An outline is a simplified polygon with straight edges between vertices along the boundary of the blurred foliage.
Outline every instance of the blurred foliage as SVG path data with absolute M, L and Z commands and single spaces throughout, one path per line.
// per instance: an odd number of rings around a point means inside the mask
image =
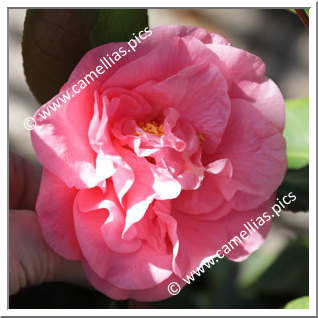
M 284 132 L 284 136 L 286 140 L 287 146 L 288 169 L 283 182 L 277 192 L 277 197 L 282 197 L 286 195 L 290 192 L 293 192 L 297 198 L 295 202 L 287 208 L 293 212 L 304 211 L 308 211 L 309 207 L 309 100 L 307 96 L 306 98 L 294 100 L 286 100 L 286 126 Z
M 263 295 L 265 297 L 287 297 L 291 299 L 308 294 L 309 290 L 309 261 L 308 238 L 304 237 L 291 243 L 279 254 L 275 260 L 252 285 L 253 292 L 259 295 Z
M 303 296 L 305 297 L 301 297 L 289 302 L 285 307 L 285 309 L 309 309 L 309 296 Z
M 286 108 L 286 126 L 284 132 L 284 136 L 286 140 L 287 144 L 287 148 L 288 168 L 293 169 L 298 169 L 308 165 L 309 161 L 309 99 L 307 96 L 306 98 L 294 100 L 285 100 Z

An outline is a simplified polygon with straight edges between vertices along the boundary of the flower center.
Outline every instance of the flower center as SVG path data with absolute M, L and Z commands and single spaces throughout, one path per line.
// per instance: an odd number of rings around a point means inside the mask
M 146 132 L 153 134 L 157 136 L 161 136 L 164 135 L 163 124 L 158 125 L 155 121 L 151 121 L 153 122 L 142 122 L 138 123 L 138 126 Z M 138 135 L 141 134 L 137 132 L 136 134 Z

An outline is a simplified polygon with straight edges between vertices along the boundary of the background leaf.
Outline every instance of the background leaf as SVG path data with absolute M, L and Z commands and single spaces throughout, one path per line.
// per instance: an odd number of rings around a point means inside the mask
M 138 36 L 139 31 L 144 30 L 148 25 L 148 17 L 146 9 L 110 9 L 106 10 L 84 10 L 85 17 L 91 27 L 90 36 L 91 43 L 95 47 L 106 43 L 115 42 L 125 42 L 135 38 L 134 37 L 133 33 Z
M 56 95 L 67 80 L 70 74 L 84 54 L 89 50 L 99 45 L 114 42 L 118 42 L 127 41 L 134 37 L 133 32 L 138 36 L 139 31 L 143 30 L 148 24 L 147 9 L 103 9 L 99 10 L 95 9 L 88 10 L 76 9 L 28 9 L 26 16 L 24 26 L 22 49 L 23 61 L 26 80 L 33 94 L 40 103 L 44 103 Z
M 309 296 L 305 296 L 293 300 L 286 304 L 285 309 L 309 309 Z
M 308 97 L 303 99 L 293 100 L 286 100 L 286 126 L 284 132 L 284 136 L 287 142 L 287 148 L 288 168 L 293 169 L 297 169 L 301 168 L 305 166 L 309 163 L 309 101 Z
M 24 70 L 27 82 L 32 92 L 38 101 L 42 104 L 49 100 L 58 93 L 61 87 L 67 80 L 71 72 L 80 59 L 91 47 L 89 36 L 83 17 L 82 10 L 66 9 L 57 10 L 47 9 L 31 9 L 27 11 L 24 26 L 22 50 Z

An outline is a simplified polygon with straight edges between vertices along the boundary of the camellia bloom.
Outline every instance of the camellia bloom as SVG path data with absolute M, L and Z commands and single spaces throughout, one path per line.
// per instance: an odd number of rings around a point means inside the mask
M 44 167 L 40 191 L 36 207 L 44 236 L 49 245 L 59 254 L 68 259 L 81 261 L 88 278 L 95 288 L 114 299 L 131 298 L 137 300 L 152 301 L 171 297 L 166 288 L 171 281 L 182 282 L 182 278 L 198 267 L 204 259 L 214 256 L 224 243 L 240 233 L 245 222 L 258 217 L 273 205 L 274 193 L 282 181 L 286 167 L 285 141 L 282 135 L 285 119 L 283 96 L 273 81 L 264 76 L 265 65 L 259 58 L 245 51 L 231 46 L 229 42 L 220 36 L 195 27 L 163 26 L 152 29 L 152 35 L 138 45 L 135 52 L 129 53 L 49 117 L 37 122 L 37 127 L 32 132 L 32 142 L 37 155 Z M 128 43 L 110 43 L 93 49 L 82 58 L 61 91 L 66 91 L 97 66 L 101 57 L 122 47 Z M 261 245 L 270 228 L 270 221 L 225 256 L 234 261 L 242 261 Z M 50 102 L 39 108 L 40 113 Z

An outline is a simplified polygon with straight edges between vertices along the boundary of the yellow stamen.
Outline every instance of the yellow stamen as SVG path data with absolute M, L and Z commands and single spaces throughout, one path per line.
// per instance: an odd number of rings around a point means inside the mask
M 137 125 L 146 132 L 153 134 L 157 136 L 161 136 L 164 135 L 163 124 L 158 125 L 155 121 L 151 121 L 153 122 L 141 122 Z M 140 132 L 136 132 L 137 135 L 140 135 Z

